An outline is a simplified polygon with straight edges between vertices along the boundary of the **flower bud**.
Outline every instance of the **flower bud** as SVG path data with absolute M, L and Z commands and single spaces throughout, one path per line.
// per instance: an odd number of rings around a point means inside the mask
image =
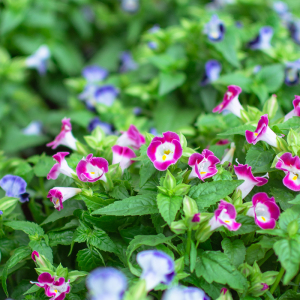
M 252 285 L 251 286 L 248 290 L 248 293 L 255 297 L 258 297 L 264 294 L 269 288 L 269 287 L 266 283 L 258 282 Z
M 91 189 L 82 189 L 82 194 L 86 196 L 91 197 L 93 196 L 93 190 Z
M 76 141 L 76 144 L 77 152 L 82 155 L 87 156 L 89 153 L 84 145 L 78 141 Z
M 173 191 L 175 192 L 173 193 L 177 196 L 183 196 L 187 194 L 188 193 L 191 186 L 186 184 L 180 184 L 176 186 Z
M 242 264 L 241 264 L 238 269 L 243 275 L 243 276 L 247 278 L 252 272 L 252 267 L 246 263 Z
M 96 128 L 92 131 L 91 135 L 93 136 L 95 140 L 98 144 L 104 139 L 105 135 L 105 134 L 103 130 L 100 126 L 96 126 Z
M 173 176 L 169 170 L 167 170 L 167 172 L 166 176 L 164 180 L 163 187 L 167 189 L 168 190 L 173 190 L 176 186 L 176 180 L 174 176 Z
M 180 142 L 180 143 L 182 147 L 183 148 L 187 147 L 187 141 L 184 135 L 180 132 L 179 134 Z
M 220 294 L 219 298 L 215 299 L 218 300 L 233 300 L 232 296 L 230 292 L 227 288 L 222 288 Z
M 195 237 L 198 243 L 202 243 L 204 242 L 212 235 L 213 231 L 211 231 L 211 226 L 210 226 L 208 221 L 205 222 L 199 225 L 199 227 L 195 234 Z
M 109 169 L 108 173 L 104 174 L 107 176 L 109 174 L 112 179 L 120 179 L 122 175 L 122 169 L 119 164 L 115 164 L 113 165 L 109 165 Z
M 177 234 L 181 234 L 185 232 L 187 229 L 187 227 L 184 221 L 182 220 L 178 221 L 176 221 L 172 222 L 170 228 L 173 232 Z
M 157 186 L 158 189 L 160 193 L 165 194 L 163 195 L 168 195 L 168 190 L 163 187 L 159 186 Z
M 300 137 L 299 133 L 298 133 L 292 129 L 290 129 L 290 130 L 287 137 L 287 142 L 290 148 L 294 155 L 298 155 L 297 154 L 300 149 Z
M 241 205 L 243 204 L 242 197 L 242 191 L 238 189 L 238 190 L 235 191 L 232 197 L 232 201 L 235 207 L 237 205 Z
M 240 111 L 241 115 L 241 118 L 244 123 L 246 123 L 250 121 L 250 118 L 249 113 L 244 110 L 242 110 Z
M 293 237 L 298 232 L 299 228 L 298 220 L 294 220 L 290 222 L 287 227 L 287 231 L 289 235 L 289 237 Z
M 195 213 L 193 217 L 189 219 L 189 225 L 190 229 L 196 230 L 199 227 L 200 223 L 200 213 Z
M 263 112 L 264 114 L 268 114 L 268 116 L 270 120 L 275 117 L 276 113 L 278 109 L 277 95 L 273 94 L 270 99 L 267 100 L 263 108 Z
M 145 136 L 146 141 L 146 145 L 149 146 L 154 137 L 154 135 L 150 133 L 146 133 Z
M 277 143 L 277 147 L 279 151 L 289 152 L 288 145 L 286 141 L 282 138 L 281 139 L 278 135 L 276 138 Z
M 198 208 L 197 204 L 194 199 L 191 198 L 187 196 L 185 196 L 183 200 L 183 210 L 186 218 L 191 218 L 196 214 L 198 213 Z
M 181 257 L 175 261 L 175 273 L 177 274 L 181 272 L 183 272 L 184 268 L 184 256 Z
M 270 286 L 273 285 L 279 272 L 275 271 L 268 271 L 262 274 L 262 281 L 268 285 Z

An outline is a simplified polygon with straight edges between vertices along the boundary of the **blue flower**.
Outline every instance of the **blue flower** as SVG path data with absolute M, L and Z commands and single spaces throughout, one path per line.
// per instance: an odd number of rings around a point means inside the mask
M 295 85 L 299 83 L 299 79 L 300 63 L 300 59 L 293 62 L 290 62 L 286 63 L 285 74 L 285 83 L 290 86 Z
M 273 8 L 274 10 L 284 22 L 290 21 L 292 19 L 292 15 L 289 11 L 288 5 L 285 3 L 281 1 L 277 1 L 273 3 Z
M 45 74 L 47 70 L 47 66 L 48 60 L 50 57 L 50 51 L 48 47 L 49 46 L 43 45 L 37 49 L 37 51 L 26 59 L 26 64 L 28 68 L 32 68 L 37 70 L 41 76 Z
M 203 86 L 209 83 L 216 81 L 219 77 L 222 67 L 220 63 L 216 60 L 209 60 L 205 65 L 205 73 L 201 82 L 202 87 Z
M 254 74 L 258 73 L 261 69 L 262 68 L 261 65 L 257 65 L 253 67 L 253 74 Z
M 107 70 L 96 65 L 86 66 L 82 71 L 82 74 L 85 79 L 89 82 L 91 83 L 98 82 L 103 80 L 108 76 L 108 72 Z
M 0 186 L 6 193 L 5 195 L 9 197 L 13 197 L 20 198 L 20 202 L 23 203 L 29 201 L 29 195 L 26 191 L 27 184 L 25 180 L 22 178 L 18 176 L 10 175 L 5 175 L 0 181 Z
M 92 300 L 121 300 L 127 287 L 127 282 L 126 278 L 123 273 L 111 267 L 107 267 L 105 268 L 98 268 L 92 271 L 88 276 L 86 281 L 86 285 L 89 292 L 90 298 Z
M 4 213 L 2 212 L 4 211 L 0 210 L 0 216 Z
M 219 19 L 217 15 L 213 15 L 211 18 L 211 20 L 205 25 L 204 32 L 208 37 L 210 41 L 217 42 L 223 40 L 225 32 L 225 27 L 223 22 Z
M 91 132 L 98 126 L 103 130 L 106 135 L 111 135 L 113 134 L 112 125 L 108 123 L 104 122 L 103 122 L 98 118 L 100 117 L 95 117 L 89 122 L 88 127 L 88 131 Z
M 256 38 L 249 42 L 248 45 L 251 49 L 256 50 L 260 49 L 261 50 L 268 49 L 272 47 L 270 43 L 273 36 L 273 28 L 269 26 L 265 26 L 260 29 L 259 33 L 256 37 Z
M 105 105 L 108 106 L 112 106 L 119 92 L 118 89 L 111 85 L 106 85 L 96 89 L 95 94 L 95 99 L 96 103 L 100 103 Z
M 175 300 L 173 299 L 180 300 L 190 300 L 194 299 L 201 300 L 210 300 L 210 298 L 206 295 L 204 291 L 198 288 L 194 287 L 186 287 L 178 286 L 173 288 L 172 288 L 164 293 L 162 300 Z
M 153 250 L 142 251 L 142 252 L 138 253 L 137 258 L 136 257 L 138 263 L 142 269 L 142 274 L 140 278 L 146 280 L 146 287 L 147 291 L 149 291 L 156 287 L 159 283 L 163 283 L 169 285 L 172 281 L 175 275 L 175 264 L 171 257 L 165 253 L 161 251 Z
M 139 7 L 139 0 L 120 0 L 122 1 L 121 6 L 124 11 L 130 13 L 134 13 L 138 11 Z
M 157 136 L 158 136 L 158 132 L 157 132 L 156 128 L 152 127 L 152 129 L 151 127 L 149 131 L 152 135 Z
M 138 66 L 136 62 L 134 60 L 130 52 L 128 51 L 123 51 L 120 57 L 121 62 L 120 67 L 120 72 L 122 73 L 134 70 L 136 70 Z
M 38 136 L 42 134 L 42 123 L 39 121 L 32 121 L 28 126 L 23 129 L 22 130 L 23 134 L 26 135 L 34 135 Z
M 288 27 L 292 38 L 296 43 L 300 45 L 300 19 L 293 21 L 289 23 Z
M 133 109 L 133 113 L 137 116 L 141 114 L 142 113 L 142 109 L 140 107 L 136 107 Z

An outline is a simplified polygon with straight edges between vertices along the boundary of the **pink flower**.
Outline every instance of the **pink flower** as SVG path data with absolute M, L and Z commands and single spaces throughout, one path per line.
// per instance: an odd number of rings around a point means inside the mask
M 59 277 L 58 280 L 54 280 L 56 278 L 49 273 L 45 272 L 41 274 L 40 274 L 38 278 L 38 282 L 31 282 L 31 284 L 35 284 L 45 290 L 45 295 L 52 298 L 48 300 L 63 300 L 70 291 L 70 281 L 69 279 L 66 283 L 64 277 Z
M 294 109 L 285 116 L 284 121 L 286 121 L 291 118 L 295 116 L 300 116 L 300 96 L 295 95 L 295 100 L 294 98 L 293 103 Z
M 36 257 L 39 258 L 39 253 L 37 251 L 33 251 L 31 255 L 32 258 L 35 263 L 36 261 Z
M 77 142 L 72 133 L 72 127 L 70 122 L 70 118 L 65 118 L 62 120 L 62 124 L 61 131 L 56 137 L 54 141 L 47 144 L 48 147 L 51 147 L 52 145 L 52 149 L 56 149 L 59 145 L 63 145 L 68 147 L 74 150 L 77 150 L 76 142 Z
M 255 222 L 260 228 L 265 229 L 271 229 L 275 228 L 276 224 L 276 220 L 278 220 L 280 214 L 280 210 L 275 201 L 274 197 L 269 198 L 267 194 L 263 192 L 260 192 L 253 196 L 252 201 L 253 206 L 248 210 L 247 215 L 248 215 L 255 218 Z
M 277 147 L 277 138 L 276 134 L 272 131 L 268 125 L 269 122 L 267 113 L 261 117 L 261 118 L 258 123 L 258 125 L 255 131 L 253 132 L 246 130 L 245 134 L 247 142 L 252 144 L 254 145 L 259 141 L 264 141 L 270 145 L 274 147 Z
M 204 149 L 202 153 L 203 154 L 196 153 L 192 154 L 189 159 L 188 164 L 192 167 L 192 171 L 189 176 L 189 180 L 190 179 L 198 177 L 200 180 L 204 181 L 204 179 L 214 176 L 218 171 L 215 165 L 221 161 L 216 157 L 212 151 L 205 149 Z
M 238 97 L 242 90 L 239 86 L 231 85 L 229 85 L 227 91 L 223 98 L 223 102 L 217 106 L 213 109 L 213 112 L 217 112 L 221 113 L 223 110 L 227 110 L 239 117 L 241 117 L 241 110 L 243 110 L 243 108 L 240 103 Z
M 278 162 L 276 163 L 275 168 L 284 171 L 286 175 L 283 180 L 283 184 L 288 188 L 294 191 L 300 191 L 300 158 L 297 156 L 293 157 L 292 154 L 287 152 L 282 155 L 282 156 L 278 158 Z
M 60 211 L 62 208 L 63 210 L 63 202 L 70 198 L 74 197 L 76 195 L 81 192 L 81 189 L 77 188 L 65 187 L 54 187 L 54 188 L 50 190 L 47 196 L 54 205 L 55 208 Z
M 254 177 L 252 173 L 252 168 L 251 166 L 239 164 L 238 166 L 234 166 L 235 173 L 237 176 L 238 180 L 244 180 L 244 181 L 241 185 L 237 187 L 237 190 L 240 190 L 242 193 L 242 199 L 244 199 L 251 191 L 254 187 L 255 186 L 261 186 L 267 183 L 269 179 L 262 177 Z
M 241 226 L 241 224 L 236 222 L 235 218 L 237 214 L 234 205 L 223 200 L 221 200 L 217 209 L 214 213 L 214 217 L 209 221 L 209 225 L 211 226 L 211 231 L 219 227 L 224 226 L 228 228 L 228 230 L 233 231 L 237 231 Z
M 227 139 L 223 139 L 219 140 L 216 144 L 217 145 L 225 145 L 230 143 L 231 142 Z
M 235 150 L 236 150 L 236 147 L 234 142 L 231 143 L 231 148 L 229 149 L 225 149 L 224 154 L 224 156 L 223 156 L 221 161 L 220 164 L 224 164 L 226 162 L 232 163 Z
M 156 169 L 161 171 L 165 171 L 170 165 L 175 164 L 182 155 L 182 147 L 180 143 L 180 138 L 176 133 L 168 131 L 168 132 L 163 133 L 163 137 L 154 137 L 149 146 L 147 150 L 147 154 L 149 158 L 153 163 Z
M 131 147 L 135 149 L 139 149 L 144 143 L 145 145 L 145 138 L 138 130 L 134 125 L 130 125 L 128 131 L 123 132 L 123 133 L 118 139 L 116 143 L 116 144 L 120 146 Z
M 195 213 L 191 221 L 193 223 L 199 223 L 200 221 L 200 213 L 196 213 L 196 215 Z
M 118 145 L 112 146 L 113 158 L 112 164 L 117 164 L 119 163 L 122 170 L 123 171 L 131 165 L 134 161 L 131 160 L 131 159 L 136 157 L 136 155 L 133 150 L 127 147 L 123 147 Z
M 59 152 L 54 155 L 53 156 L 53 157 L 57 162 L 51 169 L 47 176 L 47 179 L 57 179 L 58 175 L 61 173 L 72 178 L 72 174 L 76 174 L 75 173 L 68 165 L 67 161 L 65 160 L 65 156 L 66 156 L 70 153 L 68 152 Z
M 268 285 L 265 283 L 261 283 L 262 287 L 263 286 L 261 290 L 261 291 L 265 291 L 265 290 L 269 289 L 269 285 Z
M 78 164 L 76 168 L 76 172 L 79 179 L 84 182 L 94 182 L 100 180 L 105 181 L 106 183 L 106 178 L 105 173 L 109 172 L 108 171 L 108 163 L 106 159 L 99 157 L 97 157 L 93 158 L 93 154 L 89 154 L 87 157 L 82 159 Z

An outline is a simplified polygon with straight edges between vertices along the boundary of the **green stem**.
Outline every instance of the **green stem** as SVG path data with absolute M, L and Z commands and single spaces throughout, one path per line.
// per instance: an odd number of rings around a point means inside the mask
M 45 209 L 46 215 L 48 216 L 51 212 L 47 204 L 48 204 L 47 191 L 45 189 L 44 185 L 44 181 L 43 177 L 39 177 L 39 183 L 43 199 L 43 201 Z
M 282 277 L 283 276 L 285 271 L 283 267 L 282 266 L 277 276 L 275 281 L 270 290 L 270 292 L 272 295 L 280 282 Z
M 300 278 L 300 272 L 295 279 L 295 286 L 293 288 L 294 291 L 297 292 L 299 286 Z
M 263 265 L 272 255 L 273 254 L 273 250 L 271 249 L 264 255 L 266 256 L 257 262 L 259 266 Z
M 191 236 L 192 232 L 189 228 L 188 233 L 186 248 L 186 252 L 189 256 L 190 255 L 191 241 Z

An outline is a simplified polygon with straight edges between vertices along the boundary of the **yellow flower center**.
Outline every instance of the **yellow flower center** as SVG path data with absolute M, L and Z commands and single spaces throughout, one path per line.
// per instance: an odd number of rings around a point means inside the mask
M 257 136 L 258 136 L 258 133 L 255 132 L 254 135 Z
M 166 150 L 165 149 L 164 154 L 168 155 L 172 152 L 170 150 Z
M 96 172 L 91 172 L 89 173 L 94 175 L 95 173 Z
M 207 173 L 208 172 L 206 172 L 203 171 L 199 173 L 202 175 L 203 175 Z
M 225 220 L 224 222 L 229 224 L 231 222 L 229 220 Z
M 55 290 L 53 291 L 56 293 L 59 291 Z
M 294 179 L 294 181 L 298 179 L 298 175 L 295 175 L 292 179 L 293 181 Z
M 264 218 L 262 215 L 261 219 L 265 222 L 266 222 L 265 216 Z
M 163 161 L 165 161 L 167 157 L 168 156 L 164 155 L 162 157 Z
M 56 206 L 59 202 L 59 199 L 56 200 Z

